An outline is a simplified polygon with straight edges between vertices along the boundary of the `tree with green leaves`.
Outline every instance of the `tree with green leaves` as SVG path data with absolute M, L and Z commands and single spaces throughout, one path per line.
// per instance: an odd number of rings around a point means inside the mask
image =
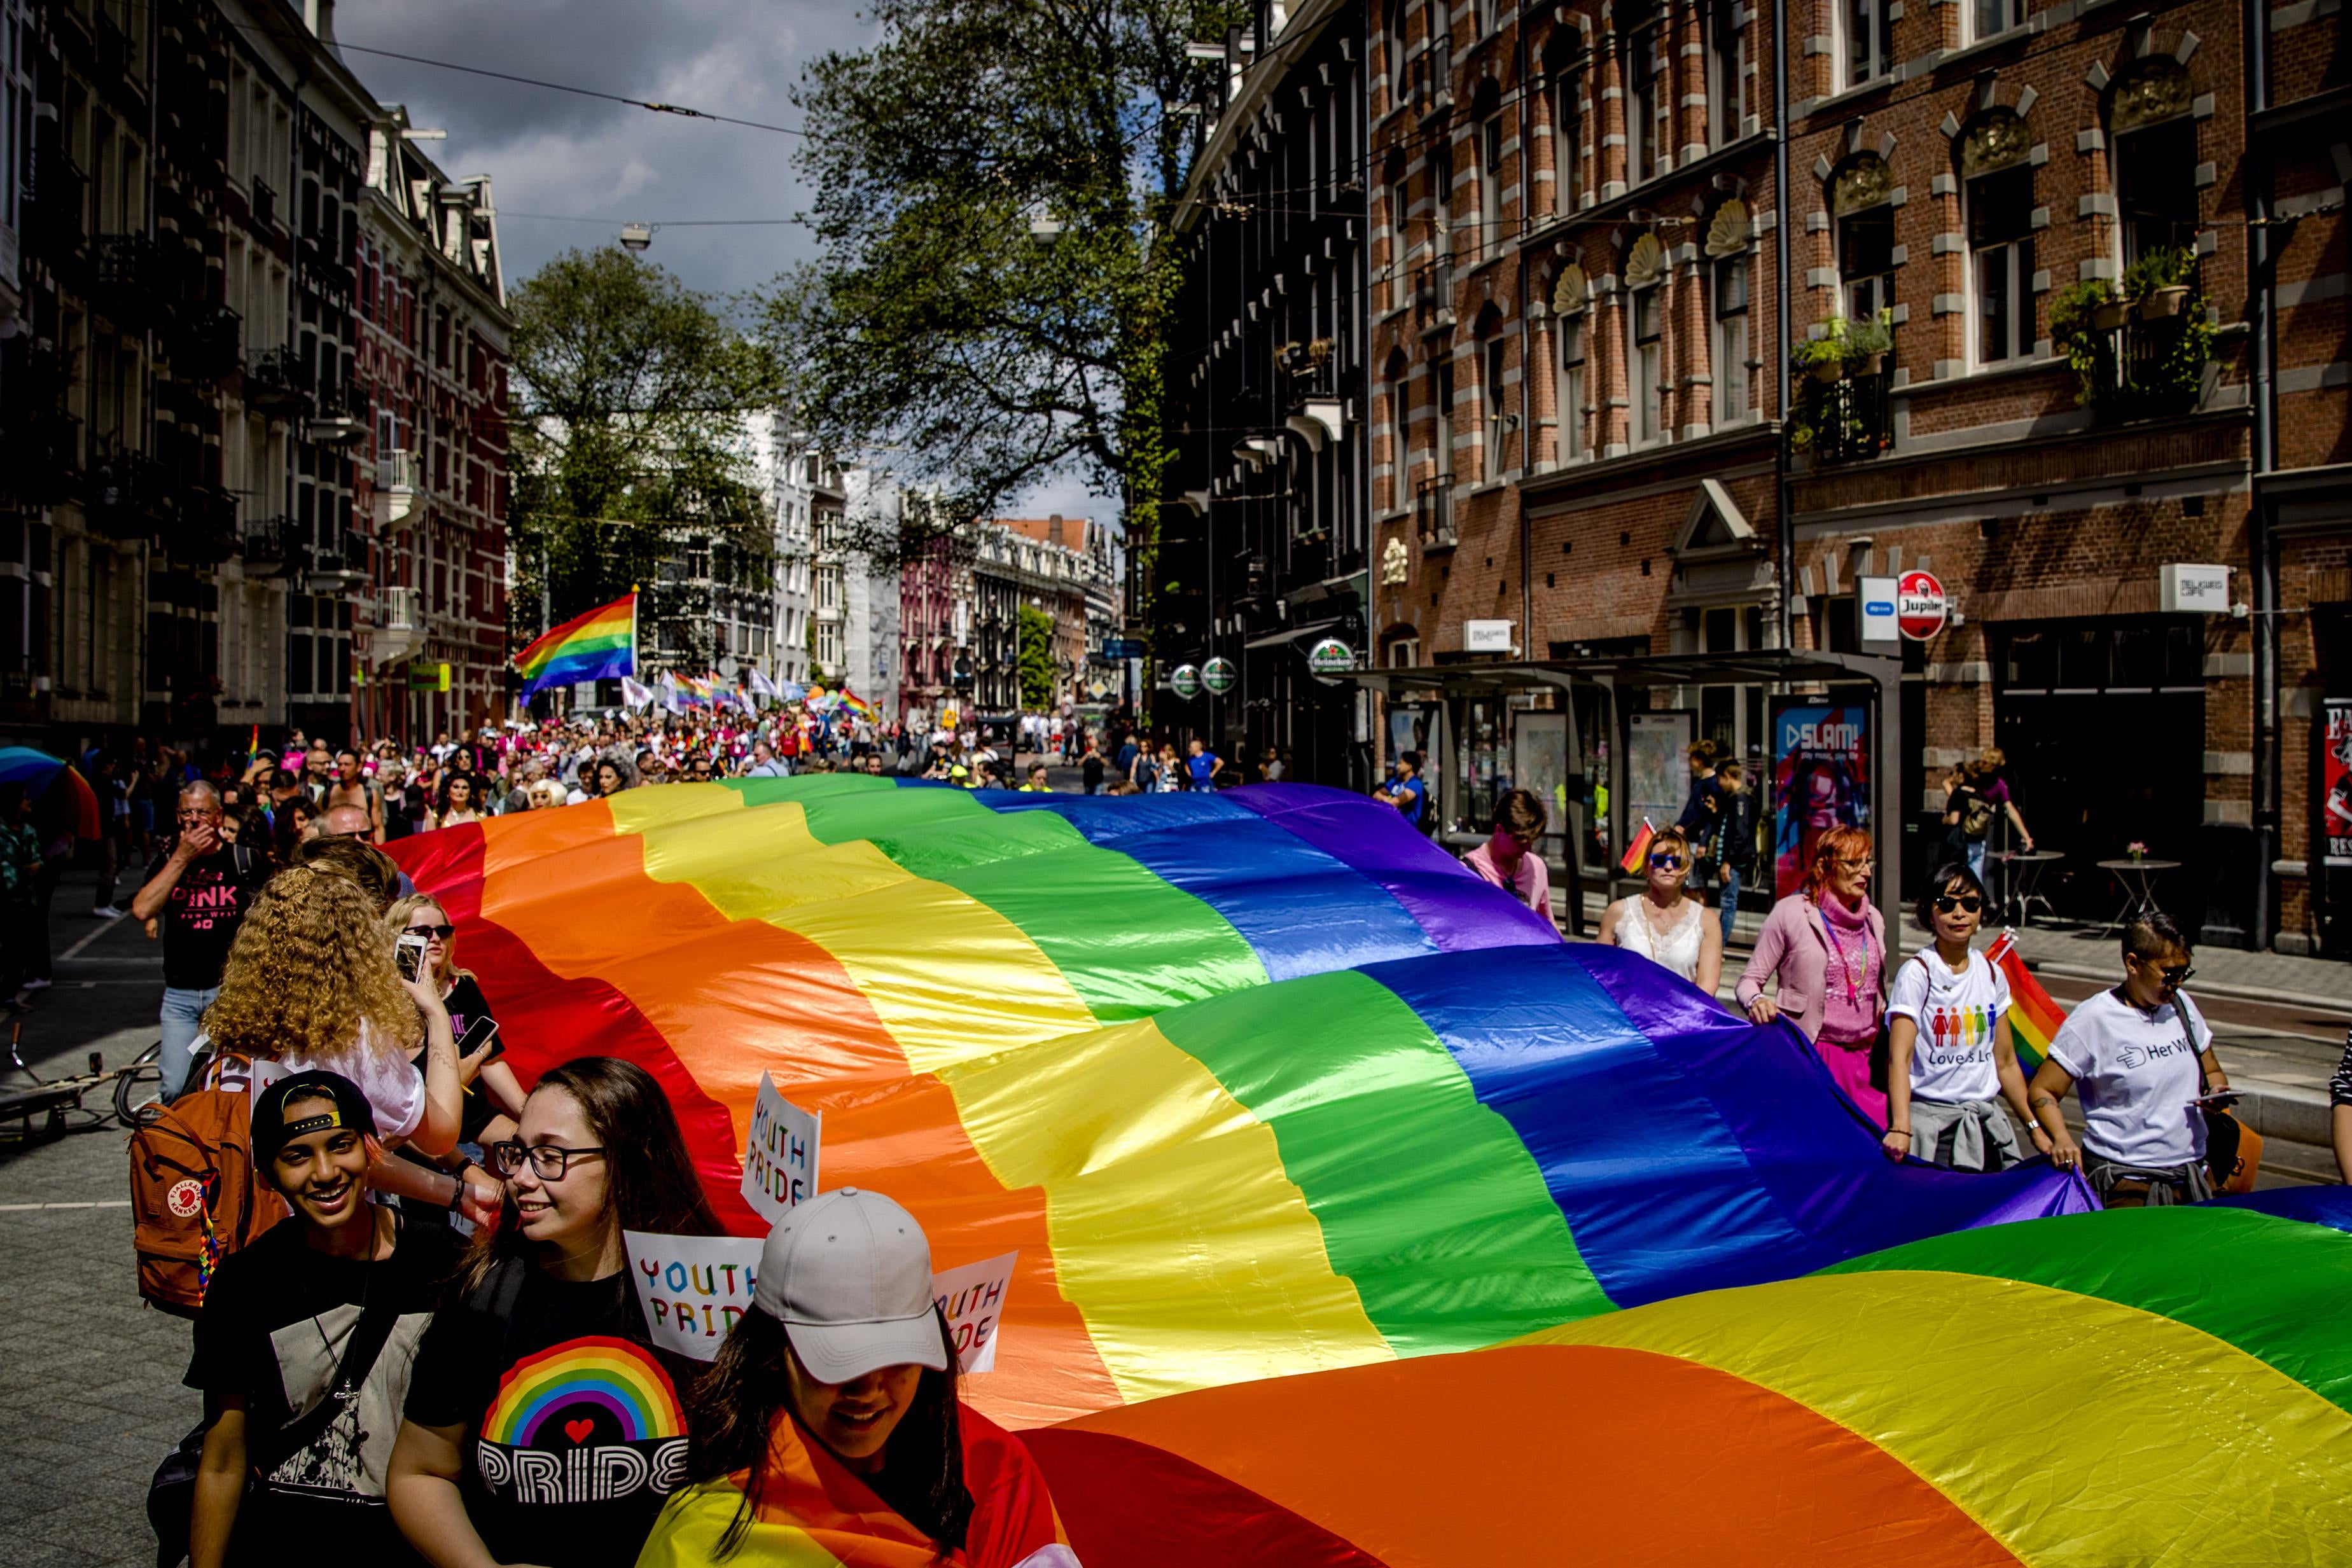
M 1162 431 L 1166 337 L 1179 266 L 1168 224 L 1184 179 L 1192 123 L 1180 112 L 1220 66 L 1187 58 L 1187 43 L 1221 40 L 1252 8 L 1190 0 L 873 0 L 881 38 L 871 49 L 818 59 L 797 94 L 810 135 L 803 157 L 821 259 L 780 281 L 769 298 L 769 322 L 805 372 L 803 408 L 820 438 L 841 451 L 888 443 L 902 474 L 941 493 L 949 517 L 986 517 L 1026 485 L 1075 471 L 1119 501 L 1129 553 L 1148 561 L 1169 454 Z M 879 557 L 924 543 L 896 531 L 854 544 Z
M 1054 648 L 1055 622 L 1050 615 L 1036 607 L 1023 604 L 1017 612 L 1017 668 L 1024 709 L 1040 713 L 1050 709 L 1054 701 L 1056 674 Z
M 688 649 L 680 661 L 708 667 L 712 628 L 708 582 L 759 590 L 772 577 L 773 531 L 761 507 L 743 433 L 743 414 L 777 403 L 773 361 L 756 340 L 727 325 L 712 300 L 688 289 L 663 268 L 616 248 L 560 255 L 513 290 L 510 538 L 516 570 L 509 628 L 519 643 L 562 620 L 640 587 L 639 622 L 647 644 Z

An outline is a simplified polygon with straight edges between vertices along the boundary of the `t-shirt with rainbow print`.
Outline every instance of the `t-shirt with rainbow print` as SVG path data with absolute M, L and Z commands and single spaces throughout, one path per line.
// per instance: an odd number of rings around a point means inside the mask
M 1887 1014 L 1911 1018 L 1918 1030 L 1911 1061 L 1911 1093 L 1916 1098 L 1949 1103 L 1991 1101 L 1999 1096 L 2000 1087 L 1994 1056 L 1994 1028 L 2010 1005 L 2007 977 L 1980 953 L 1970 951 L 1965 969 L 1956 974 L 1932 947 L 1910 956 L 1898 969 L 1891 988 Z

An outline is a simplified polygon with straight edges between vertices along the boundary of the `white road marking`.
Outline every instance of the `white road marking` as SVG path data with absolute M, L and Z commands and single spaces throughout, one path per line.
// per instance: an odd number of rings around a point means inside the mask
M 72 946 L 60 956 L 61 961 L 73 960 L 93 942 L 111 929 L 129 915 L 117 915 L 106 921 Z
M 99 1200 L 91 1201 L 15 1204 L 0 1204 L 0 1212 L 19 1212 L 69 1209 L 127 1208 L 131 1207 L 131 1200 Z

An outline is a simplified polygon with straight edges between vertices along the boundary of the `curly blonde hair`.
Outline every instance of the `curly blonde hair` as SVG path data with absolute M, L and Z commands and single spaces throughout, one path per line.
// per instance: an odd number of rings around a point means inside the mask
M 203 1018 L 205 1030 L 216 1044 L 261 1058 L 290 1056 L 322 1064 L 358 1048 L 363 1026 L 378 1050 L 406 1054 L 423 1040 L 422 1017 L 398 978 L 392 939 L 369 896 L 349 878 L 298 866 L 273 877 L 243 919 L 231 947 L 218 995 Z
M 411 915 L 418 909 L 429 909 L 436 915 L 440 924 L 454 924 L 445 905 L 434 894 L 416 893 L 395 899 L 385 911 L 384 925 L 395 942 L 405 932 Z M 471 972 L 454 964 L 454 936 L 444 943 L 445 959 L 435 978 L 445 988 L 455 984 L 457 980 L 475 977 Z

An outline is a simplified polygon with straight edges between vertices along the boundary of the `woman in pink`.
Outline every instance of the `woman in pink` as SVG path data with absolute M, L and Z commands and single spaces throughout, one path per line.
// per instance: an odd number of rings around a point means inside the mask
M 1849 825 L 1824 831 L 1815 846 L 1802 890 L 1776 903 L 1737 988 L 1737 998 L 1751 1019 L 1761 1024 L 1785 1014 L 1812 1042 L 1837 1084 L 1882 1128 L 1888 1118 L 1885 1095 L 1870 1084 L 1869 1056 L 1884 1007 L 1885 935 L 1883 918 L 1867 895 L 1874 861 L 1870 833 Z M 1763 995 L 1768 982 L 1776 982 L 1777 999 Z

